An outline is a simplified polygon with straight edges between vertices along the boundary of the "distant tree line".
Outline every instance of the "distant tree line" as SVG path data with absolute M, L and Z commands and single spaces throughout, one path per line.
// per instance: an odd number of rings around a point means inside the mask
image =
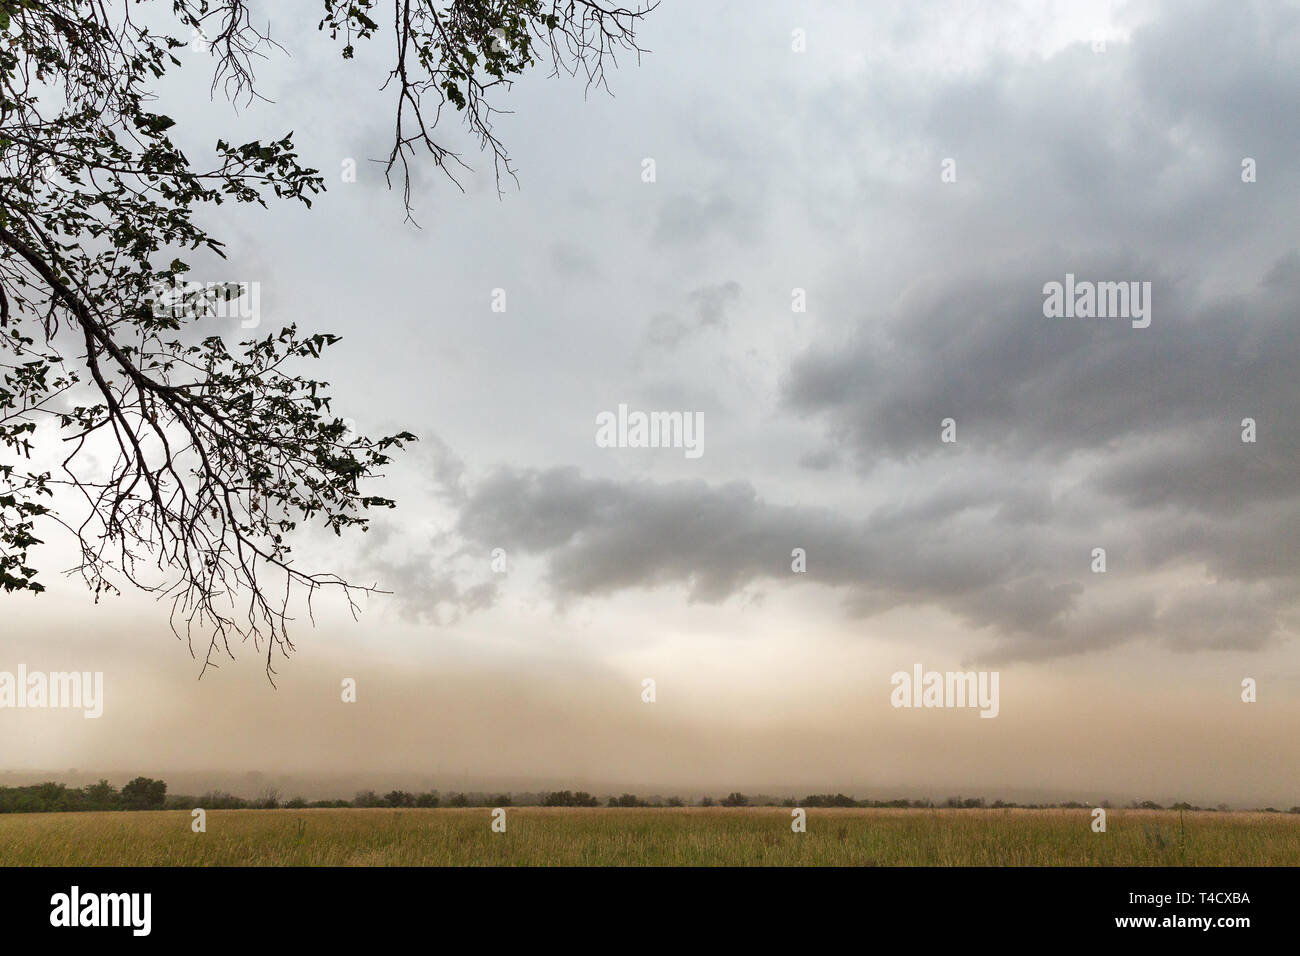
M 561 791 L 554 791 L 546 795 L 542 802 L 543 806 L 553 807 L 557 806 L 568 807 L 594 807 L 599 806 L 599 799 L 584 791 L 573 792 L 566 790 Z
M 437 790 L 417 793 L 396 789 L 382 795 L 373 790 L 360 791 L 350 800 L 306 800 L 298 796 L 282 801 L 279 789 L 267 788 L 256 798 L 244 798 L 218 789 L 197 796 L 167 794 L 166 782 L 138 776 L 118 790 L 105 780 L 80 788 L 52 782 L 16 787 L 0 787 L 0 813 L 211 809 L 404 808 L 541 806 L 594 808 L 601 806 L 601 798 L 586 791 L 565 790 L 523 794 L 451 792 L 444 798 Z M 1096 804 L 1071 801 L 1049 804 L 1014 803 L 997 800 L 987 804 L 983 798 L 948 797 L 939 804 L 929 799 L 859 800 L 844 794 L 810 794 L 799 800 L 731 792 L 718 800 L 705 794 L 696 805 L 678 796 L 645 798 L 629 793 L 604 798 L 607 808 L 639 808 L 700 806 L 745 807 L 749 806 L 821 808 L 974 809 L 1086 809 Z M 1129 809 L 1213 811 L 1228 811 L 1228 806 L 1200 807 L 1183 801 L 1166 807 L 1152 801 L 1132 801 Z M 1300 814 L 1300 805 L 1286 812 Z M 1262 812 L 1282 812 L 1268 806 Z M 1110 808 L 1108 800 L 1099 805 Z
M 166 805 L 166 782 L 139 776 L 122 787 L 120 791 L 104 780 L 82 788 L 72 788 L 60 783 L 48 782 L 30 786 L 0 787 L 0 813 L 141 810 L 153 810 L 164 809 Z

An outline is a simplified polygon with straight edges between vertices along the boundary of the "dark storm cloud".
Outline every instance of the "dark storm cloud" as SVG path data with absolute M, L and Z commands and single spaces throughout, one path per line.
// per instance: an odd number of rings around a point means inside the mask
M 1258 649 L 1264 647 L 1278 625 L 1277 615 L 1272 606 L 1271 595 L 1255 595 L 1250 590 L 1237 588 L 1209 594 L 1194 594 L 1176 599 L 1158 621 L 1158 627 L 1164 640 L 1175 648 L 1187 650 L 1204 649 Z
M 1251 569 L 1249 583 L 1233 584 L 1228 578 L 1165 595 L 1159 587 L 1136 595 L 1110 597 L 1088 565 L 1097 530 L 1068 523 L 1069 511 L 1029 508 L 1009 514 L 1009 502 L 1042 499 L 1042 490 L 1008 483 L 937 493 L 906 507 L 882 507 L 860 520 L 823 507 L 780 505 L 763 500 L 749 483 L 618 481 L 583 477 L 576 468 L 521 470 L 505 468 L 484 478 L 463 498 L 457 532 L 468 549 L 484 553 L 493 547 L 543 557 L 547 583 L 559 607 L 576 599 L 658 587 L 683 587 L 692 601 L 715 603 L 764 586 L 819 584 L 843 591 L 848 615 L 869 615 L 908 605 L 937 605 L 1001 641 L 994 657 L 1032 659 L 1075 653 L 1148 636 L 1178 649 L 1261 647 L 1273 641 L 1295 596 L 1295 554 L 1284 547 L 1300 527 L 1273 527 L 1270 517 L 1207 534 L 1168 518 L 1134 513 L 1127 528 L 1107 534 L 1112 573 L 1127 583 L 1194 558 L 1212 565 L 1230 562 L 1235 548 L 1255 555 L 1257 546 L 1284 558 L 1284 566 Z M 1144 547 L 1145 538 L 1183 526 L 1186 537 L 1178 550 Z M 795 547 L 807 554 L 807 572 L 799 575 L 790 568 Z
M 785 407 L 824 428 L 826 461 L 838 449 L 864 474 L 886 463 L 938 466 L 968 453 L 996 462 L 1010 474 L 1034 464 L 1059 468 L 1087 492 L 1094 519 L 1143 528 L 1143 568 L 1185 562 L 1227 579 L 1266 581 L 1273 608 L 1288 601 L 1283 583 L 1300 572 L 1293 541 L 1300 508 L 1294 475 L 1300 474 L 1300 261 L 1291 210 L 1300 198 L 1300 180 L 1283 172 L 1300 143 L 1294 96 L 1300 79 L 1300 11 L 1273 5 L 1196 3 L 1170 9 L 1100 55 L 1079 43 L 1046 60 L 999 61 L 976 77 L 961 76 L 926 90 L 884 83 L 872 112 L 898 140 L 929 156 L 958 156 L 961 206 L 934 207 L 932 184 L 916 192 L 928 218 L 944 223 L 947 248 L 960 250 L 938 280 L 878 308 L 861 307 L 839 339 L 816 345 L 794 360 L 782 387 Z M 1042 286 L 1071 272 L 1081 279 L 1151 281 L 1154 301 L 1151 327 L 1137 330 L 1122 320 L 1044 318 Z M 1005 499 L 1001 515 L 1047 520 L 1044 500 L 1024 501 Z M 1257 161 L 1261 180 L 1243 184 L 1239 163 L 1247 155 Z M 940 421 L 956 419 L 958 445 L 939 443 Z M 1255 419 L 1260 439 L 1252 445 L 1241 441 L 1242 418 Z M 1213 275 L 1227 254 L 1238 267 L 1229 281 Z M 854 104 L 832 99 L 831 109 L 852 109 Z M 1264 620 L 1243 605 L 1243 620 Z
M 1296 91 L 1300 86 L 1300 7 L 1259 1 L 1236 4 L 1218 4 L 1206 1 L 1169 8 L 1168 15 L 1138 34 L 1142 55 L 1135 57 L 1131 68 L 1143 103 L 1171 125 L 1181 123 L 1216 132 L 1220 141 L 1231 145 L 1250 144 L 1264 155 L 1282 162 L 1300 147 L 1300 126 L 1295 117 Z
M 544 556 L 547 582 L 558 602 L 656 586 L 683 586 L 692 600 L 717 603 L 756 585 L 812 582 L 847 590 L 850 613 L 863 614 L 908 604 L 938 603 L 974 625 L 1009 634 L 1061 630 L 1083 587 L 1085 547 L 1077 545 L 1073 573 L 1065 566 L 1041 573 L 1053 560 L 1031 541 L 993 540 L 994 524 L 974 511 L 989 500 L 989 494 L 942 495 L 916 508 L 884 508 L 861 520 L 821 507 L 779 505 L 763 500 L 749 483 L 616 481 L 583 477 L 575 467 L 542 470 L 499 469 L 476 484 L 462 504 L 457 532 L 479 551 L 494 546 Z M 804 548 L 809 568 L 805 575 L 792 571 L 792 550 Z
M 992 626 L 1008 639 L 1007 654 L 1040 658 L 1147 635 L 1181 650 L 1266 647 L 1293 619 L 1300 565 L 1300 421 L 1300 328 L 1295 319 L 1300 286 L 1288 254 L 1250 291 L 1187 308 L 1170 280 L 1158 283 L 1154 321 L 1148 330 L 1100 320 L 1045 319 L 1035 282 L 1042 272 L 934 292 L 927 303 L 883 323 L 865 323 L 854 344 L 838 351 L 815 349 L 794 363 L 786 392 L 789 405 L 826 423 L 827 435 L 866 471 L 890 460 L 915 468 L 946 455 L 960 469 L 964 453 L 999 463 L 1008 476 L 1035 465 L 1059 469 L 1077 484 L 1083 509 L 1074 526 L 1041 488 L 1016 487 L 1011 480 L 929 500 L 900 519 L 903 527 L 930 527 L 960 508 L 998 502 L 982 540 L 1017 546 L 1050 525 L 1053 536 L 1040 544 L 1040 560 L 1051 561 L 1082 546 L 1077 530 L 1092 524 L 1095 542 L 1129 558 L 1108 571 L 1139 582 L 1143 574 L 1172 569 L 1198 569 L 1207 576 L 1202 589 L 1162 596 L 1084 626 L 1077 578 L 1026 578 L 962 595 L 938 588 L 933 601 L 961 613 L 971 624 Z M 957 445 L 939 442 L 939 422 L 950 415 L 957 421 Z M 1257 442 L 1242 442 L 1242 419 L 1256 421 Z
M 1172 454 L 1214 463 L 1214 448 L 1236 458 L 1207 474 L 1202 467 L 1182 469 L 1182 496 L 1209 503 L 1217 492 L 1230 490 L 1235 499 L 1291 493 L 1299 431 L 1292 411 L 1300 407 L 1300 384 L 1295 373 L 1300 337 L 1294 311 L 1300 289 L 1291 272 L 1287 281 L 1270 281 L 1232 299 L 1192 307 L 1173 280 L 1155 278 L 1151 328 L 1135 329 L 1120 319 L 1044 318 L 1042 284 L 1056 277 L 1044 267 L 993 278 L 959 280 L 907 304 L 892 317 L 867 319 L 847 347 L 814 348 L 794 361 L 784 392 L 789 408 L 825 420 L 829 431 L 867 469 L 885 459 L 948 454 L 952 449 L 938 441 L 941 419 L 956 419 L 958 444 L 1019 459 L 1042 456 L 1052 461 L 1134 438 L 1182 442 L 1157 449 L 1162 461 Z M 1108 477 L 1107 488 L 1134 497 L 1170 494 L 1164 482 L 1153 482 L 1142 461 Z M 1243 464 L 1240 421 L 1247 416 L 1266 422 L 1272 439 Z M 1079 278 L 1133 276 L 1133 265 L 1081 266 Z
M 785 368 L 775 400 L 771 459 L 802 466 L 802 482 L 733 480 L 751 473 L 712 453 L 695 481 L 597 477 L 588 468 L 509 465 L 472 480 L 459 464 L 443 463 L 458 549 L 479 554 L 495 546 L 537 558 L 556 605 L 647 588 L 679 588 L 695 601 L 720 602 L 761 589 L 819 584 L 839 592 L 848 617 L 908 606 L 939 607 L 992 639 L 1001 658 L 1045 659 L 1147 638 L 1179 650 L 1260 648 L 1295 629 L 1300 533 L 1300 266 L 1294 222 L 1300 179 L 1288 172 L 1300 143 L 1300 12 L 1273 4 L 1172 5 L 1101 55 L 1078 42 L 1049 57 L 996 53 L 978 71 L 902 72 L 885 68 L 771 97 L 771 123 L 743 150 L 723 123 L 708 153 L 740 164 L 730 178 L 662 162 L 651 190 L 650 249 L 675 261 L 726 257 L 728 282 L 693 274 L 694 292 L 658 303 L 639 346 L 678 350 L 680 392 L 714 382 L 690 372 L 682 342 L 702 329 L 726 327 L 745 287 L 745 303 L 789 289 L 775 259 L 760 254 L 752 274 L 736 267 L 779 223 L 782 248 L 812 250 L 789 273 L 821 268 L 827 288 L 810 287 L 812 344 L 791 355 L 775 322 L 744 329 L 773 339 Z M 1151 327 L 1134 329 L 1127 319 L 1045 318 L 1042 286 L 1069 273 L 1081 280 L 1151 282 Z M 835 482 L 844 470 L 865 489 L 860 508 L 824 505 L 807 482 Z M 878 275 L 864 249 L 919 271 Z M 434 582 L 425 582 L 458 608 L 481 598 Z M 942 158 L 957 158 L 958 182 L 939 182 Z M 1258 183 L 1241 182 L 1242 158 L 1258 161 Z M 1091 572 L 1092 548 L 1107 548 L 1107 573 Z M 807 549 L 808 573 L 791 571 L 791 549 Z M 939 441 L 943 419 L 956 419 L 957 444 Z M 1241 442 L 1242 418 L 1257 421 L 1258 441 Z M 798 111 L 818 119 L 786 137 Z M 729 422 L 710 411 L 710 435 Z
M 885 149 L 893 160 L 882 168 L 896 178 L 900 169 L 925 169 L 925 176 L 909 190 L 867 164 L 850 183 L 809 179 L 809 201 L 829 223 L 844 224 L 901 195 L 912 215 L 903 227 L 977 259 L 982 248 L 1002 242 L 1027 250 L 1058 247 L 1070 255 L 1102 247 L 1149 261 L 1188 246 L 1203 255 L 1214 248 L 1295 233 L 1289 218 L 1277 214 L 1300 198 L 1300 182 L 1288 173 L 1300 142 L 1294 91 L 1300 87 L 1300 11 L 1282 4 L 1195 2 L 1165 6 L 1152 21 L 1134 30 L 1130 43 L 1111 43 L 1102 54 L 1079 42 L 1048 58 L 996 56 L 985 69 L 936 79 L 886 73 L 871 83 L 830 85 L 815 97 L 825 136 L 805 145 L 812 161 L 837 152 L 867 158 Z M 956 160 L 958 177 L 947 193 L 936 188 L 941 158 Z M 1247 156 L 1257 160 L 1260 181 L 1247 187 L 1240 181 L 1240 163 Z

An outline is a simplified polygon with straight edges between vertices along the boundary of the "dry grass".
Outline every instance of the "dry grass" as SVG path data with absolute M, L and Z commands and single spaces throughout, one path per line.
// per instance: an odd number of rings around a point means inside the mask
M 788 808 L 571 809 L 509 808 L 507 833 L 492 833 L 490 809 L 355 809 L 210 811 L 205 834 L 191 833 L 189 811 L 0 815 L 0 864 L 94 866 L 315 865 L 624 865 L 1041 866 L 1186 865 L 1215 866 L 1300 865 L 1300 815 L 1188 812 L 1132 810 L 1109 810 L 1107 834 L 1092 833 L 1089 810 L 808 810 L 806 833 L 791 833 Z

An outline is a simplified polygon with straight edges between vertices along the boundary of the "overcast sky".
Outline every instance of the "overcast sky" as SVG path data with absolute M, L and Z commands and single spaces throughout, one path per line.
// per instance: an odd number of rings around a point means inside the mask
M 336 609 L 294 629 L 297 651 L 272 691 L 252 650 L 205 677 L 166 627 L 165 608 L 131 596 L 104 603 L 49 574 L 50 594 L 6 599 L 5 668 L 104 670 L 105 716 L 5 712 L 0 764 L 14 769 L 199 770 L 423 774 L 449 788 L 465 774 L 647 787 L 841 789 L 883 797 L 903 788 L 990 796 L 1047 788 L 1080 798 L 1300 805 L 1300 375 L 1300 110 L 1300 8 L 1286 3 L 663 3 L 638 34 L 649 53 L 610 74 L 614 97 L 538 73 L 516 83 L 497 128 L 520 169 L 499 200 L 490 166 L 450 122 L 438 130 L 475 166 L 462 192 L 429 167 L 415 181 L 415 229 L 374 163 L 390 146 L 392 95 L 378 92 L 392 40 L 380 36 L 350 64 L 315 29 L 318 3 L 273 6 L 272 31 L 291 53 L 265 64 L 262 102 L 240 112 L 208 99 L 204 56 L 191 51 L 163 97 L 196 159 L 221 135 L 239 141 L 295 130 L 302 156 L 326 175 L 330 190 L 313 208 L 223 209 L 211 222 L 232 248 L 229 262 L 195 267 L 194 279 L 261 282 L 264 324 L 319 328 L 345 337 L 326 364 L 340 412 L 369 434 L 408 428 L 422 439 L 389 473 L 398 506 L 367 535 L 300 549 L 300 560 L 388 588 L 355 623 Z M 914 666 L 1000 672 L 1000 713 L 891 708 L 889 675 Z M 1043 285 L 1078 280 L 1150 282 L 1151 321 L 1044 317 Z M 596 416 L 619 408 L 703 414 L 703 450 L 598 447 Z M 339 701 L 342 678 L 358 679 L 358 703 Z M 1241 701 L 1243 678 L 1257 679 L 1258 702 Z M 641 701 L 643 678 L 656 681 L 655 703 Z

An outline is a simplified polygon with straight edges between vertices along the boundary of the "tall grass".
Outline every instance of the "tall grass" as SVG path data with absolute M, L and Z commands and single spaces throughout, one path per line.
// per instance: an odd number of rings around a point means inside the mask
M 807 811 L 807 833 L 792 833 L 788 808 L 581 809 L 528 807 L 508 809 L 506 833 L 492 833 L 490 809 L 354 809 L 209 811 L 206 833 L 192 833 L 189 811 L 0 815 L 0 865 L 134 866 L 281 865 L 298 866 L 379 865 L 738 865 L 929 866 L 1300 865 L 1300 815 L 1192 812 L 1181 815 L 1172 811 L 1109 810 L 1107 833 L 1091 832 L 1089 810 L 943 810 L 815 809 Z

